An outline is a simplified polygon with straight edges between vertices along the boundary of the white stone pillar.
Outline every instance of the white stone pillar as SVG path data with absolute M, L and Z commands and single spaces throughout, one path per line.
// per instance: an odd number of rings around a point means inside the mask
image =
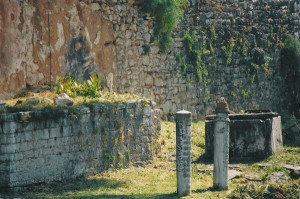
M 223 190 L 227 190 L 228 188 L 228 175 L 229 153 L 229 123 L 230 121 L 228 117 L 228 113 L 224 112 L 222 113 L 217 113 L 215 120 L 214 135 L 214 163 L 213 184 L 215 189 Z
M 176 113 L 176 161 L 177 183 L 177 191 L 178 195 L 182 196 L 186 196 L 190 194 L 191 190 L 191 157 L 190 153 L 191 149 L 191 112 L 185 111 L 180 111 Z

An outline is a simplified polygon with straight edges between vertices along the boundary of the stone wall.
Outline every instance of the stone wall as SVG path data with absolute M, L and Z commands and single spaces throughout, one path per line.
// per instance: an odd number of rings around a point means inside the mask
M 51 1 L 49 8 L 46 0 L 41 1 L 27 0 L 20 1 L 13 0 L 1 2 L 0 38 L 1 52 L 1 72 L 0 84 L 1 98 L 7 98 L 24 88 L 30 88 L 49 84 L 50 76 L 50 50 L 48 45 L 50 31 L 51 57 L 51 77 L 54 82 L 61 76 L 69 74 L 75 77 L 86 77 L 90 74 L 96 73 L 102 75 L 105 88 L 120 93 L 139 93 L 154 100 L 166 116 L 171 116 L 181 109 L 190 110 L 194 117 L 200 118 L 213 111 L 215 100 L 222 96 L 226 97 L 232 110 L 237 111 L 244 109 L 266 109 L 279 110 L 283 103 L 285 90 L 283 81 L 280 75 L 278 60 L 280 49 L 287 33 L 292 34 L 299 38 L 300 29 L 299 16 L 300 0 L 248 1 L 244 0 L 240 1 L 224 0 L 220 1 L 190 0 L 191 7 L 186 11 L 183 20 L 175 34 L 175 42 L 170 51 L 164 54 L 160 53 L 157 42 L 151 43 L 151 37 L 153 33 L 153 23 L 150 16 L 140 11 L 138 1 L 90 0 Z M 194 31 L 198 38 L 202 50 L 209 53 L 202 56 L 203 63 L 208 70 L 207 83 L 198 82 L 192 67 L 183 75 L 180 64 L 176 61 L 175 54 L 184 54 L 184 46 L 182 37 L 189 30 Z M 235 43 L 232 52 L 225 51 L 230 46 L 230 42 Z M 144 52 L 143 46 L 149 46 L 151 50 L 148 54 Z M 226 60 L 231 52 L 230 63 Z
M 0 187 L 16 187 L 39 183 L 58 181 L 74 178 L 79 176 L 96 172 L 101 172 L 110 167 L 124 168 L 130 163 L 141 165 L 151 161 L 153 157 L 152 150 L 152 144 L 153 140 L 159 132 L 160 128 L 160 124 L 159 111 L 153 111 L 151 106 L 145 102 L 140 101 L 135 103 L 120 104 L 119 106 L 111 104 L 99 104 L 90 108 L 86 107 L 82 107 L 75 112 L 61 111 L 61 116 L 57 115 L 48 115 L 44 112 L 27 112 L 0 114 Z

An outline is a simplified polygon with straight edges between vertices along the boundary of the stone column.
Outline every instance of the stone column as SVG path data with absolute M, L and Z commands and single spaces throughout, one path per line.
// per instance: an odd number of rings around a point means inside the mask
M 177 183 L 177 191 L 178 195 L 183 196 L 189 195 L 191 191 L 191 158 L 190 154 L 191 146 L 191 112 L 185 111 L 180 111 L 176 113 L 176 161 Z
M 229 125 L 230 119 L 229 121 L 228 115 L 229 111 L 227 103 L 224 98 L 221 98 L 219 102 L 216 110 L 216 114 L 214 132 L 214 163 L 213 184 L 215 189 L 223 190 L 227 190 L 228 188 L 228 174 L 229 152 Z

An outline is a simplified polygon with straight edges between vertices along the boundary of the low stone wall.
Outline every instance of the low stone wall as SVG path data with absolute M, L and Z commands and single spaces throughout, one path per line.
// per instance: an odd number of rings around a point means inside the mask
M 265 158 L 277 152 L 282 152 L 282 146 L 281 117 L 276 113 L 258 113 L 256 114 L 246 114 L 242 115 L 236 114 L 229 115 L 230 122 L 229 143 L 229 156 L 231 160 L 253 160 Z M 206 155 L 208 159 L 213 159 L 214 126 L 215 122 L 214 120 L 214 116 L 207 116 L 205 124 L 205 145 Z
M 75 113 L 69 110 L 59 110 L 63 113 L 61 116 L 47 115 L 40 111 L 0 114 L 0 187 L 16 187 L 39 183 L 57 181 L 74 178 L 79 176 L 96 172 L 100 172 L 110 167 L 124 167 L 130 163 L 145 164 L 153 159 L 152 148 L 152 138 L 160 131 L 160 113 L 143 100 L 138 102 L 118 105 L 114 104 L 100 104 L 90 107 L 83 107 L 79 109 Z

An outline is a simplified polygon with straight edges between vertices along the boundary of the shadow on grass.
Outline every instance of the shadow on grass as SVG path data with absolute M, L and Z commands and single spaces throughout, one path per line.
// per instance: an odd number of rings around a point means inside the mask
M 269 157 L 252 157 L 234 158 L 230 158 L 231 156 L 229 155 L 229 164 L 246 164 L 251 165 L 264 160 L 268 158 Z M 191 163 L 196 164 L 213 164 L 213 156 L 208 156 L 208 155 L 204 153 L 196 160 Z
M 68 196 L 66 194 L 74 192 L 74 193 L 82 191 L 91 192 L 100 189 L 116 189 L 126 185 L 126 182 L 118 181 L 119 180 L 101 179 L 97 180 L 95 179 L 90 180 L 83 177 L 72 180 L 63 182 L 57 182 L 49 184 L 45 184 L 35 185 L 24 187 L 13 190 L 8 189 L 4 190 L 0 190 L 0 196 L 7 198 L 14 198 L 17 196 L 22 196 L 22 198 L 33 198 L 31 197 L 40 198 L 46 198 L 59 196 L 66 197 Z
M 213 187 L 208 187 L 210 188 L 200 189 L 192 190 L 192 193 L 204 193 L 209 191 L 212 192 L 222 191 Z
M 97 199 L 179 199 L 180 197 L 175 193 L 171 194 L 161 194 L 143 195 L 114 195 L 106 194 L 95 196 L 77 197 L 72 197 L 75 199 L 86 199 L 90 198 Z
M 204 153 L 205 154 L 203 154 L 196 160 L 191 163 L 195 164 L 199 164 L 197 163 L 206 164 L 213 164 L 213 157 L 209 157 L 208 155 Z
M 180 198 L 176 193 L 166 194 L 138 194 L 134 195 L 118 194 L 113 194 L 115 190 L 119 188 L 128 186 L 124 181 L 105 179 L 101 179 L 97 180 L 93 179 L 91 180 L 81 177 L 83 178 L 77 178 L 72 181 L 60 182 L 49 184 L 36 185 L 27 187 L 20 190 L 0 192 L 0 198 L 56 198 L 71 198 L 80 199 L 84 198 L 119 199 L 137 199 L 141 198 L 150 199 L 175 199 Z

